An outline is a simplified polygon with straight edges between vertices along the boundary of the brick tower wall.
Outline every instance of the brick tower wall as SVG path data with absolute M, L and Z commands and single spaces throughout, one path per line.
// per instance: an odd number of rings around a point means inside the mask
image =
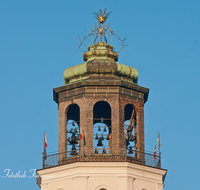
M 86 143 L 85 148 L 83 145 L 83 141 L 80 141 L 80 144 L 84 153 L 89 154 L 93 153 L 93 108 L 95 104 L 99 101 L 106 101 L 110 105 L 111 109 L 111 122 L 112 132 L 111 136 L 112 140 L 112 154 L 119 154 L 125 148 L 124 131 L 124 109 L 127 104 L 134 104 L 137 110 L 136 109 L 137 125 L 136 123 L 137 129 L 137 135 L 136 137 L 138 146 L 136 150 L 144 152 L 144 104 L 142 99 L 140 102 L 131 101 L 127 99 L 119 97 L 84 97 L 82 98 L 76 99 L 59 103 L 59 153 L 67 151 L 66 147 L 66 139 L 67 137 L 66 132 L 67 116 L 66 112 L 69 105 L 74 103 L 78 105 L 80 109 L 80 133 L 83 134 L 83 130 L 85 135 Z

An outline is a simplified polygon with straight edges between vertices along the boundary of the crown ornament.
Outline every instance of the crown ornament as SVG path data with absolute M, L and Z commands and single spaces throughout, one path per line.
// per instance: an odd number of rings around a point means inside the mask
M 95 24 L 95 25 L 94 29 L 89 32 L 85 32 L 87 33 L 81 38 L 79 36 L 79 45 L 78 50 L 79 48 L 79 54 L 81 50 L 84 54 L 87 50 L 85 51 L 81 49 L 82 45 L 87 38 L 90 37 L 91 37 L 91 41 L 93 45 L 94 44 L 99 40 L 100 42 L 105 41 L 106 44 L 108 44 L 107 35 L 111 36 L 110 37 L 110 46 L 112 43 L 112 37 L 114 36 L 120 41 L 121 49 L 118 51 L 115 52 L 119 53 L 119 52 L 123 53 L 125 47 L 124 42 L 126 39 L 126 38 L 122 40 L 122 39 L 118 34 L 111 30 L 109 24 L 107 26 L 106 20 L 107 22 L 108 17 L 111 13 L 111 10 L 110 12 L 106 12 L 106 9 L 103 10 L 101 9 L 100 8 L 98 12 L 94 12 L 94 14 L 97 20 L 98 20 L 98 24 Z

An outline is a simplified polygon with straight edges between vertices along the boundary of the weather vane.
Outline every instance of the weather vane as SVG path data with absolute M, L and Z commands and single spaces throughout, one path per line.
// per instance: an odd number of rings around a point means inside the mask
M 101 9 L 100 8 L 98 12 L 94 12 L 95 16 L 98 21 L 98 25 L 95 24 L 95 25 L 94 29 L 84 35 L 83 38 L 81 38 L 79 37 L 80 40 L 79 45 L 79 50 L 86 52 L 81 49 L 81 47 L 84 41 L 90 36 L 91 36 L 92 45 L 93 44 L 95 44 L 97 39 L 99 38 L 101 42 L 104 39 L 107 44 L 107 39 L 106 37 L 109 32 L 110 38 L 110 46 L 112 42 L 112 36 L 115 36 L 119 41 L 120 39 L 121 44 L 121 48 L 117 53 L 122 51 L 123 49 L 123 52 L 125 47 L 124 43 L 125 39 L 126 41 L 126 37 L 123 41 L 121 38 L 118 34 L 111 30 L 109 24 L 107 26 L 106 21 L 107 19 L 111 12 L 111 11 L 106 13 L 106 9 L 103 10 Z

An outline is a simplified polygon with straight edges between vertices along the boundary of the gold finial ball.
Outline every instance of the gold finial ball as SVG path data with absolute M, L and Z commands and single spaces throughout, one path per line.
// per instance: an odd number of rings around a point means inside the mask
M 106 21 L 106 17 L 103 17 L 102 15 L 98 17 L 98 22 L 100 23 L 104 23 Z

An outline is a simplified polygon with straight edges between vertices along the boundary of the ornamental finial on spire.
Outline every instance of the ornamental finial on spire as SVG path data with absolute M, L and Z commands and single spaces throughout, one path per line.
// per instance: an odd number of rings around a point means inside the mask
M 106 22 L 106 20 L 110 14 L 111 12 L 111 11 L 107 13 L 106 14 L 106 9 L 102 10 L 103 9 L 99 9 L 99 12 L 94 12 L 95 15 L 97 20 L 98 20 L 99 24 L 102 24 Z
M 110 46 L 112 42 L 112 36 L 115 36 L 119 41 L 120 39 L 121 45 L 121 49 L 118 51 L 116 51 L 117 53 L 122 51 L 123 52 L 125 47 L 124 43 L 125 39 L 123 41 L 121 38 L 118 34 L 111 30 L 109 25 L 106 24 L 106 21 L 111 12 L 106 12 L 106 9 L 103 10 L 101 9 L 100 8 L 98 12 L 94 12 L 95 16 L 98 21 L 98 25 L 95 24 L 95 26 L 93 30 L 91 30 L 91 32 L 85 34 L 83 38 L 81 38 L 79 37 L 80 40 L 79 45 L 79 50 L 86 52 L 81 49 L 81 47 L 84 41 L 90 36 L 91 36 L 92 44 L 95 44 L 98 39 L 100 40 L 98 41 L 105 41 L 106 45 L 108 42 L 108 41 L 106 37 L 108 33 L 110 36 L 109 35 L 110 41 Z

